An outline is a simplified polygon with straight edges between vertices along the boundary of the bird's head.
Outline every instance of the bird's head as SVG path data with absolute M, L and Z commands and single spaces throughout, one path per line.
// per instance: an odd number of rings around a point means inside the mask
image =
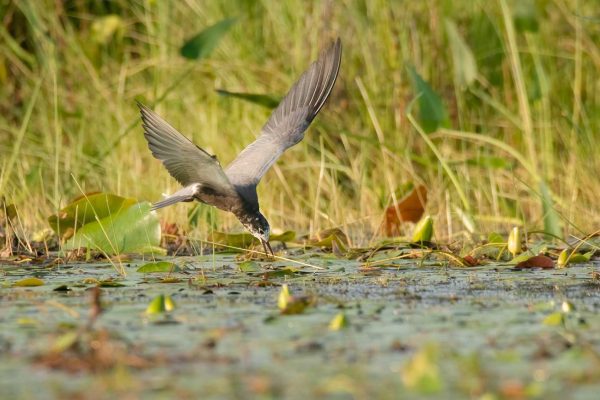
M 245 228 L 255 237 L 259 240 L 265 249 L 265 253 L 268 253 L 267 248 L 270 252 L 273 256 L 273 251 L 269 243 L 270 231 L 270 226 L 268 222 L 264 216 L 259 212 L 257 212 L 241 221 Z

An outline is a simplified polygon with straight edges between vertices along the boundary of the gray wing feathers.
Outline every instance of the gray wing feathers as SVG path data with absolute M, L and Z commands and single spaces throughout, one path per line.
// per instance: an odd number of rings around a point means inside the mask
M 234 190 L 232 186 L 216 158 L 207 153 L 181 134 L 154 112 L 138 102 L 142 118 L 145 138 L 154 157 L 162 161 L 170 174 L 182 185 L 186 186 L 198 183 L 210 187 L 215 190 L 230 193 Z
M 341 42 L 339 38 L 325 49 L 317 60 L 313 62 L 293 86 L 272 114 L 262 130 L 261 134 L 257 140 L 244 149 L 232 163 L 226 168 L 226 173 L 233 185 L 237 187 L 257 185 L 261 178 L 283 152 L 290 147 L 302 140 L 305 131 L 323 106 L 332 90 L 338 74 L 341 58 Z

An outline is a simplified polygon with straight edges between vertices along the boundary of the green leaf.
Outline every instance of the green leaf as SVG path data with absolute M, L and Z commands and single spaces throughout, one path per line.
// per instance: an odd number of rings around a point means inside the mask
M 555 326 L 563 324 L 564 318 L 564 314 L 560 312 L 555 312 L 545 317 L 543 321 L 543 324 L 551 326 Z
M 286 231 L 280 234 L 271 234 L 270 237 L 270 241 L 289 242 L 291 242 L 295 240 L 296 236 L 296 232 L 294 231 Z
M 186 58 L 196 60 L 207 57 L 214 50 L 221 39 L 233 25 L 236 21 L 235 17 L 221 21 L 205 29 L 186 41 L 179 51 L 181 55 Z
M 136 203 L 136 199 L 126 198 L 112 194 L 102 193 L 95 193 L 93 194 L 85 195 L 75 200 L 64 208 L 59 211 L 58 214 L 48 217 L 48 221 L 51 228 L 61 237 L 71 236 L 75 230 L 91 222 L 116 214 L 122 210 Z
M 495 232 L 491 232 L 488 237 L 488 243 L 506 244 L 505 240 L 504 239 L 500 234 Z
M 431 216 L 427 215 L 418 222 L 415 227 L 413 233 L 412 241 L 415 243 L 430 242 L 433 234 L 433 221 Z
M 250 246 L 259 244 L 258 240 L 248 232 L 234 233 L 227 233 L 218 231 L 214 231 L 211 238 L 213 242 L 227 245 L 233 247 L 246 248 Z M 280 234 L 272 234 L 270 237 L 270 241 L 289 242 L 295 240 L 296 234 L 294 231 L 286 231 Z
M 465 88 L 471 85 L 477 77 L 477 65 L 473 53 L 459 32 L 454 22 L 449 19 L 445 19 L 445 26 L 452 55 L 453 61 L 455 80 L 460 88 Z
M 217 93 L 222 96 L 238 98 L 248 102 L 260 105 L 267 108 L 272 109 L 276 107 L 280 103 L 281 99 L 270 95 L 245 93 L 237 92 L 231 92 L 220 89 L 216 89 Z
M 143 202 L 131 206 L 118 212 L 94 222 L 89 223 L 79 229 L 72 238 L 67 241 L 63 247 L 64 251 L 84 247 L 98 250 L 111 255 L 126 253 L 148 253 L 153 252 L 164 253 L 163 249 L 159 248 L 161 235 L 160 225 L 156 213 L 150 212 L 151 204 L 147 202 Z
M 152 299 L 145 311 L 147 315 L 155 315 L 173 311 L 176 306 L 174 302 L 170 296 L 166 296 L 161 294 Z
M 238 264 L 238 268 L 239 268 L 241 272 L 255 272 L 260 271 L 260 265 L 255 261 L 245 261 Z
M 278 297 L 278 307 L 282 314 L 290 315 L 295 314 L 299 314 L 303 313 L 305 309 L 309 306 L 309 299 L 304 296 L 293 296 L 291 295 L 287 284 L 283 284 Z
M 562 230 L 559 216 L 555 209 L 554 209 L 552 197 L 550 190 L 544 182 L 540 182 L 540 189 L 543 212 L 544 232 L 550 235 L 555 237 L 562 238 Z
M 323 230 L 317 233 L 314 238 L 310 239 L 307 244 L 311 246 L 318 247 L 333 248 L 335 242 L 338 248 L 345 249 L 349 244 L 348 238 L 346 234 L 341 229 L 337 228 L 332 228 Z
M 234 233 L 229 233 L 214 231 L 211 237 L 211 240 L 216 243 L 224 244 L 228 246 L 234 247 L 245 248 L 259 243 L 259 241 L 255 238 L 248 232 Z
M 419 110 L 419 118 L 422 128 L 428 133 L 433 132 L 442 126 L 448 126 L 448 118 L 447 113 L 441 98 L 430 86 L 416 71 L 411 65 L 407 68 L 412 83 L 415 94 L 418 98 Z
M 145 273 L 168 272 L 166 273 L 176 272 L 180 270 L 178 266 L 172 262 L 162 261 L 160 262 L 156 262 L 148 263 L 138 268 L 136 272 Z
M 44 285 L 44 281 L 38 278 L 32 277 L 28 278 L 25 278 L 15 282 L 13 284 L 14 287 L 35 287 Z
M 329 330 L 334 331 L 338 331 L 348 327 L 349 326 L 349 322 L 347 317 L 345 313 L 341 312 L 340 312 L 331 320 L 329 326 Z

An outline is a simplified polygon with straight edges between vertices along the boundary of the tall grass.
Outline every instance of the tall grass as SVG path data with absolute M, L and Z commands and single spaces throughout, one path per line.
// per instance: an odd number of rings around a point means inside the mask
M 532 229 L 544 227 L 539 180 L 547 183 L 566 233 L 579 236 L 599 227 L 600 162 L 596 154 L 600 144 L 600 22 L 593 2 L 571 0 L 519 1 L 446 1 L 400 2 L 347 0 L 314 2 L 294 1 L 97 1 L 4 0 L 0 52 L 0 191 L 6 202 L 16 204 L 25 228 L 32 232 L 45 227 L 47 217 L 80 193 L 76 181 L 87 191 L 106 191 L 153 201 L 178 186 L 146 148 L 134 99 L 156 106 L 156 111 L 226 165 L 259 131 L 269 114 L 268 109 L 236 99 L 219 96 L 214 89 L 282 95 L 327 42 L 340 35 L 344 46 L 342 69 L 333 94 L 301 143 L 286 153 L 258 186 L 262 210 L 275 228 L 312 232 L 335 225 L 345 227 L 360 241 L 368 240 L 379 227 L 383 211 L 405 182 L 425 184 L 429 190 L 428 212 L 434 215 L 438 238 L 454 237 L 466 231 L 465 210 L 474 218 L 478 232 L 504 230 L 517 223 Z M 450 116 L 449 126 L 424 137 L 406 115 L 414 94 L 405 66 L 412 65 L 442 98 Z M 212 23 L 237 15 L 238 21 L 209 58 L 196 62 L 183 59 L 178 52 L 184 40 Z M 460 87 L 444 27 L 444 20 L 452 19 L 477 61 L 477 81 L 468 88 Z M 177 222 L 202 235 L 214 228 L 226 230 L 240 227 L 232 216 L 202 207 L 194 224 L 188 220 L 189 203 L 160 211 L 165 220 Z

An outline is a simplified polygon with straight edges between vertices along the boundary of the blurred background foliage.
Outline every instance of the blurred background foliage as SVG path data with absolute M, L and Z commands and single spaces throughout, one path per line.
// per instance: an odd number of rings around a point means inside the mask
M 352 233 L 355 240 L 364 241 L 377 235 L 386 208 L 402 196 L 407 185 L 424 185 L 428 191 L 428 213 L 434 216 L 438 237 L 456 237 L 471 231 L 483 233 L 522 224 L 527 228 L 581 236 L 594 230 L 600 221 L 598 209 L 600 161 L 596 155 L 600 144 L 600 17 L 596 0 L 388 1 L 347 0 L 310 2 L 266 0 L 186 1 L 0 0 L 0 193 L 6 204 L 16 204 L 22 226 L 32 231 L 46 225 L 46 218 L 83 192 L 105 191 L 152 202 L 178 186 L 145 147 L 135 99 L 154 107 L 170 123 L 226 164 L 261 131 L 274 99 L 279 99 L 324 46 L 339 35 L 344 45 L 342 69 L 332 96 L 301 144 L 285 154 L 259 185 L 260 206 L 275 228 L 310 231 L 339 226 Z M 199 205 L 180 204 L 160 212 L 160 217 L 204 234 L 213 229 L 239 229 L 233 216 Z M 184 57 L 183 44 L 203 29 L 234 17 L 213 50 L 198 57 Z

